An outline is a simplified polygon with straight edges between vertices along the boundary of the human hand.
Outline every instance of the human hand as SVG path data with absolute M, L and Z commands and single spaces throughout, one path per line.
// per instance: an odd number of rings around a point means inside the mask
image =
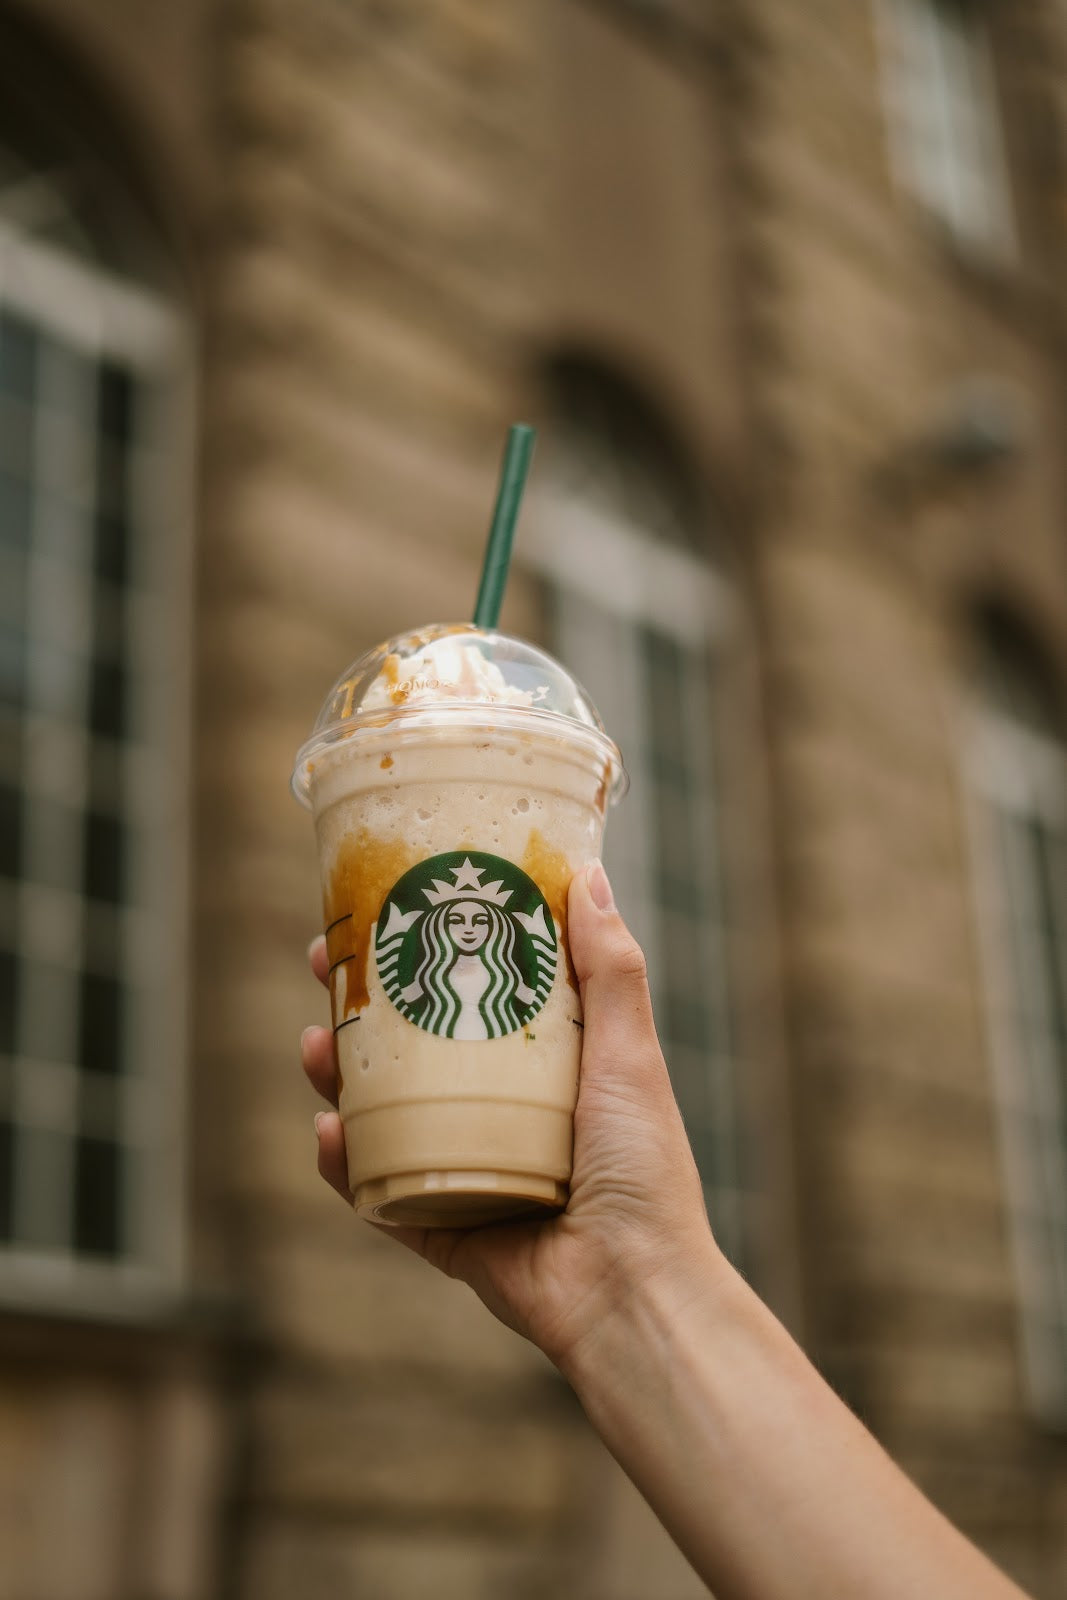
M 656 1036 L 642 952 L 617 913 L 603 868 L 597 862 L 575 875 L 568 900 L 571 956 L 580 985 L 585 1023 L 580 1083 L 574 1126 L 574 1159 L 570 1201 L 564 1213 L 544 1221 L 507 1223 L 466 1230 L 382 1227 L 444 1273 L 467 1283 L 499 1319 L 537 1344 L 557 1365 L 566 1366 L 578 1346 L 603 1317 L 620 1306 L 652 1277 L 666 1273 L 687 1277 L 698 1262 L 703 1279 L 730 1271 L 711 1239 L 697 1172 Z M 305 1029 L 301 1047 L 304 1069 L 315 1088 L 335 1108 L 338 1099 L 337 1058 L 330 1028 Z M 343 1129 L 336 1109 L 317 1115 L 319 1172 L 351 1204 Z M 324 939 L 313 943 L 309 957 L 316 976 L 325 983 L 328 968 Z

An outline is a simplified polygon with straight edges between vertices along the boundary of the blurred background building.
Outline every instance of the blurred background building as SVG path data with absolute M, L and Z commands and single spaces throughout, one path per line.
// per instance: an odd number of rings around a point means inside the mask
M 616 892 L 649 953 L 659 1020 L 719 1236 L 841 1392 L 939 1505 L 1041 1600 L 1067 1588 L 1067 258 L 1067 10 L 1048 0 L 1 0 L 0 57 L 0 1600 L 165 1600 L 556 1596 L 590 1600 L 683 1600 L 702 1591 L 544 1362 L 453 1285 L 351 1219 L 314 1174 L 311 1096 L 296 1065 L 299 1028 L 326 1015 L 303 958 L 320 913 L 310 824 L 288 795 L 290 763 L 331 680 L 355 653 L 410 624 L 468 616 L 505 427 L 523 415 L 542 432 L 504 624 L 554 647 L 586 680 L 631 766 L 633 791 L 608 828 Z

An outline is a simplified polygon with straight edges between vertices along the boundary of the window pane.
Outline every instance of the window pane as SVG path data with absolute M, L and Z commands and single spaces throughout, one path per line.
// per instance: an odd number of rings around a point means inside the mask
M 12 950 L 0 947 L 0 1053 L 7 1055 L 14 1053 L 16 1030 L 17 957 Z
M 126 730 L 127 677 L 123 663 L 112 660 L 97 660 L 92 665 L 89 716 L 89 725 L 93 733 L 107 737 L 121 738 Z
M 84 972 L 80 977 L 78 1058 L 81 1066 L 97 1073 L 116 1074 L 122 1070 L 122 1044 L 124 997 L 123 988 L 119 980 L 112 976 Z
M 34 433 L 34 414 L 29 406 L 0 392 L 0 473 L 9 481 L 17 484 L 30 482 L 33 474 Z
M 32 498 L 29 483 L 6 472 L 0 472 L 0 547 L 7 546 L 13 549 L 25 549 L 29 546 L 32 514 Z
M 77 1140 L 75 1168 L 73 1233 L 75 1248 L 84 1254 L 113 1257 L 121 1251 L 121 1203 L 122 1199 L 121 1152 L 112 1141 L 82 1137 Z
M 122 763 L 123 759 L 121 745 L 112 741 L 96 740 L 90 746 L 88 753 L 88 797 L 92 808 L 115 814 L 121 810 L 124 796 Z
M 94 528 L 94 563 L 97 576 L 121 585 L 127 580 L 128 543 L 127 525 L 124 512 L 97 507 Z
M 117 903 L 122 899 L 124 874 L 124 831 L 118 818 L 109 814 L 90 811 L 85 814 L 84 891 L 88 898 Z
M 22 811 L 21 796 L 19 790 L 9 783 L 0 780 L 0 877 L 15 878 L 19 870 Z
M 100 367 L 98 385 L 98 428 L 104 439 L 125 445 L 131 437 L 133 398 L 133 384 L 128 372 L 111 361 L 105 361 Z
M 25 698 L 26 676 L 26 639 L 21 627 L 0 619 L 0 704 L 13 708 L 20 708 Z
M 25 320 L 9 311 L 0 309 L 0 393 L 11 396 L 25 402 L 31 402 L 34 396 L 35 381 L 36 338 L 33 328 Z
M 1047 995 L 1046 1016 L 1061 1065 L 1067 1062 L 1067 1007 L 1064 990 L 1064 929 L 1061 922 L 1064 884 L 1057 880 L 1055 868 L 1062 860 L 1063 841 L 1056 841 L 1043 819 L 1031 819 L 1028 830 L 1039 917 L 1036 932 L 1044 964 L 1044 985 Z
M 14 1143 L 13 1130 L 10 1122 L 6 1119 L 0 1119 L 0 1240 L 10 1240 L 13 1223 L 13 1165 Z
M 128 579 L 129 509 L 129 457 L 125 432 L 109 433 L 102 431 L 97 438 L 95 525 L 94 534 L 94 564 L 97 575 L 120 585 Z M 131 386 L 126 385 L 127 405 L 132 392 Z M 113 424 L 120 420 L 112 417 Z

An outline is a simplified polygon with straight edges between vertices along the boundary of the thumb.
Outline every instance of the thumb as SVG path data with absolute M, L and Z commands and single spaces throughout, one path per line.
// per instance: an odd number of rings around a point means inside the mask
M 595 860 L 575 875 L 570 888 L 568 911 L 571 955 L 581 992 L 585 1026 L 582 1055 L 582 1081 L 587 1088 L 610 1079 L 612 1089 L 627 1086 L 644 1096 L 670 1088 L 655 1029 L 644 954 L 617 911 L 607 876 L 601 863 Z

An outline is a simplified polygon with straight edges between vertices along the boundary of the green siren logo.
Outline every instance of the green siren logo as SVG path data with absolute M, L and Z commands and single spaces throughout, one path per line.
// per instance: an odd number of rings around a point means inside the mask
M 554 978 L 558 953 L 554 922 L 537 884 L 511 862 L 484 852 L 456 851 L 432 857 L 409 870 L 396 882 L 385 901 L 376 926 L 375 959 L 386 994 L 403 1016 L 425 1031 L 457 1040 L 495 1039 L 520 1029 L 543 1008 Z

